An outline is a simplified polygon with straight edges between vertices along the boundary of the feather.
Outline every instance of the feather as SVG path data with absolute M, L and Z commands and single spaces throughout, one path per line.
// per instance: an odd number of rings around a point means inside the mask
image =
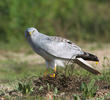
M 82 58 L 78 58 L 74 60 L 74 62 L 81 66 L 83 68 L 92 73 L 97 75 L 102 73 L 100 73 L 100 72 L 95 69 L 94 68 L 93 66 L 88 63 L 83 59 Z

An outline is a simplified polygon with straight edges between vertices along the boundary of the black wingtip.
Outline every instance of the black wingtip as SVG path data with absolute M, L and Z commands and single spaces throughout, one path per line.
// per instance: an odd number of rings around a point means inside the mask
M 83 53 L 85 54 L 79 55 L 78 54 L 77 58 L 83 58 L 85 60 L 94 61 L 98 61 L 99 63 L 99 61 L 98 57 L 90 53 L 86 52 Z

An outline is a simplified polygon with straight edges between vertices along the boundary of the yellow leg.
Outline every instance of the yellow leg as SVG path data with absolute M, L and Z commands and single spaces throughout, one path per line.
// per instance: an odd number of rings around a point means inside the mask
M 47 76 L 48 70 L 47 68 L 45 72 L 44 71 L 44 76 Z
M 56 72 L 56 65 L 54 68 L 54 72 Z
M 54 73 L 49 76 L 54 78 L 55 77 L 55 73 Z
M 55 65 L 54 69 L 54 73 L 51 75 L 49 76 L 51 77 L 55 77 L 56 67 Z

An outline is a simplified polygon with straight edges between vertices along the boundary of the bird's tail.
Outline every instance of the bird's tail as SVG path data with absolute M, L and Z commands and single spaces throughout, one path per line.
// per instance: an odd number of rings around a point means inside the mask
M 100 73 L 100 72 L 93 68 L 95 67 L 92 66 L 83 59 L 81 58 L 77 58 L 73 61 L 82 67 L 83 68 L 92 73 L 97 75 L 102 73 Z
M 98 57 L 90 53 L 86 52 L 84 52 L 84 54 L 79 55 L 75 58 L 83 58 L 84 60 L 95 61 L 99 61 Z

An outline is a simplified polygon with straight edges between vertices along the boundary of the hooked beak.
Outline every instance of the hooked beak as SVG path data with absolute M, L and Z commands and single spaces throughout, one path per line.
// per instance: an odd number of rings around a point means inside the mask
M 26 32 L 25 35 L 25 37 L 27 37 L 31 36 L 31 32 Z
M 31 32 L 29 32 L 29 35 L 31 35 Z

